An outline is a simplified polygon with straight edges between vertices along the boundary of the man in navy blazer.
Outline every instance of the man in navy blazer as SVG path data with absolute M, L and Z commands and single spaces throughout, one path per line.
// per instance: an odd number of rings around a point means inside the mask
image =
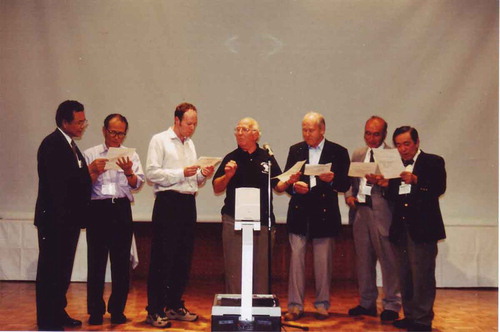
M 393 143 L 398 150 L 406 168 L 398 179 L 382 180 L 379 184 L 387 187 L 387 197 L 394 202 L 394 209 L 391 227 L 389 232 L 390 240 L 394 244 L 399 272 L 403 309 L 406 318 L 394 322 L 393 325 L 399 328 L 405 328 L 412 331 L 432 331 L 433 308 L 436 292 L 435 267 L 438 250 L 437 241 L 446 238 L 444 226 L 439 204 L 439 197 L 446 191 L 446 175 L 444 159 L 439 156 L 426 153 L 419 149 L 419 137 L 416 129 L 409 126 L 404 126 L 396 129 L 393 135 Z
M 87 209 L 90 201 L 91 181 L 86 162 L 80 151 L 74 142 L 72 138 L 81 137 L 87 124 L 83 105 L 76 101 L 67 101 L 60 104 L 56 113 L 56 123 L 58 128 L 43 140 L 37 153 L 39 182 L 38 195 L 35 210 L 35 225 L 38 231 L 39 253 L 36 281 L 37 324 L 40 330 L 61 330 L 65 326 L 73 327 L 81 325 L 81 321 L 71 318 L 65 310 L 67 304 L 66 293 L 69 286 L 80 229 L 84 228 Z
M 317 176 L 301 175 L 299 180 L 286 190 L 291 195 L 287 217 L 287 221 L 291 251 L 291 256 L 289 280 L 289 295 L 288 312 L 285 316 L 285 320 L 297 320 L 303 315 L 304 305 L 305 277 L 305 253 L 308 239 L 312 239 L 314 254 L 314 269 L 316 290 L 315 313 L 317 319 L 325 319 L 329 317 L 328 310 L 330 303 L 330 289 L 332 274 L 334 236 L 339 234 L 341 227 L 341 217 L 338 204 L 338 192 L 346 192 L 351 185 L 347 175 L 350 163 L 347 149 L 335 143 L 326 140 L 324 136 L 326 127 L 324 118 L 320 113 L 311 112 L 306 114 L 302 122 L 302 132 L 304 141 L 290 147 L 285 171 L 289 169 L 299 161 L 306 161 L 306 164 L 331 164 L 330 170 Z

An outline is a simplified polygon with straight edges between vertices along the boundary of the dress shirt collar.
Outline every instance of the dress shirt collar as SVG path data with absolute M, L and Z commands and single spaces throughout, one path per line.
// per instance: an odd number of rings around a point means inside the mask
M 308 149 L 311 150 L 317 150 L 322 151 L 323 147 L 324 147 L 325 141 L 327 139 L 323 138 L 321 142 L 315 147 L 309 146 L 308 144 Z
M 58 126 L 58 129 L 63 135 L 66 139 L 68 143 L 71 147 L 71 144 L 72 138 L 68 135 L 60 128 Z
M 418 157 L 420 155 L 421 151 L 419 148 L 417 152 L 413 158 L 413 164 L 411 164 L 405 167 L 405 170 L 411 172 L 413 172 L 414 167 Z
M 176 133 L 174 132 L 173 127 L 169 127 L 169 128 L 166 132 L 167 136 L 173 140 L 177 139 L 181 144 L 183 144 L 189 142 L 190 138 L 191 137 L 186 137 L 183 142 L 179 137 L 178 137 Z

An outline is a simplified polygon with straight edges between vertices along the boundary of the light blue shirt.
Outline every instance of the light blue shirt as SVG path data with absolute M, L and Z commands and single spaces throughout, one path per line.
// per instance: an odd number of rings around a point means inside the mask
M 92 188 L 91 199 L 94 200 L 98 200 L 114 198 L 122 198 L 127 197 L 131 202 L 135 201 L 131 191 L 136 191 L 141 187 L 144 182 L 145 177 L 138 154 L 135 151 L 131 159 L 133 164 L 132 169 L 137 178 L 137 183 L 134 189 L 129 186 L 127 178 L 122 169 L 118 170 L 108 170 L 101 174 L 93 184 Z M 88 165 L 98 158 L 105 158 L 109 149 L 105 144 L 100 144 L 84 151 L 84 156 Z M 114 184 L 115 191 L 114 195 L 103 194 L 103 186 Z
M 308 146 L 309 152 L 309 164 L 313 165 L 318 164 L 320 159 L 321 155 L 325 142 L 325 138 L 323 138 L 323 140 L 315 147 Z M 316 184 L 316 177 L 314 176 L 310 176 L 310 188 L 312 188 L 317 185 Z

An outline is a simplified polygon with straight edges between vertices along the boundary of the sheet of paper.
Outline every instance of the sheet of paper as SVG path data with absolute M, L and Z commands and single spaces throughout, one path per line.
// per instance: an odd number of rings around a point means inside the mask
M 399 178 L 401 173 L 405 170 L 404 166 L 401 159 L 400 155 L 397 149 L 374 149 L 374 157 L 378 165 L 381 174 L 387 179 Z
M 256 188 L 242 187 L 240 188 L 236 188 L 235 193 L 235 221 L 241 221 L 243 220 L 248 221 L 260 221 L 260 189 Z
M 374 162 L 364 163 L 366 162 L 351 162 L 350 165 L 348 176 L 353 177 L 355 177 L 364 178 L 366 174 L 381 174 L 376 172 L 379 170 L 377 168 L 377 164 Z
M 329 164 L 306 164 L 305 167 L 304 175 L 313 176 L 318 176 L 322 174 L 330 172 L 332 163 L 327 163 Z
M 123 157 L 124 158 L 128 157 L 131 159 L 136 150 L 135 148 L 118 148 L 110 147 L 107 154 L 105 158 L 108 159 L 105 166 L 105 170 L 121 170 L 121 168 L 115 163 L 119 160 L 118 159 Z
M 222 158 L 216 157 L 210 157 L 202 156 L 197 160 L 196 165 L 200 166 L 201 167 L 215 166 L 222 161 Z
M 276 178 L 280 180 L 281 181 L 288 181 L 291 175 L 296 173 L 299 172 L 303 165 L 305 164 L 306 160 L 302 160 L 304 161 L 299 161 L 287 171 L 278 176 L 274 177 L 273 178 L 273 179 Z

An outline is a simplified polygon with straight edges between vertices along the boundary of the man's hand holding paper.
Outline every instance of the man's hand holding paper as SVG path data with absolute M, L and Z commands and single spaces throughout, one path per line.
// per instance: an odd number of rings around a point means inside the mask
M 119 158 L 127 158 L 127 156 L 130 160 L 132 158 L 134 153 L 135 153 L 135 148 L 125 148 L 121 147 L 121 148 L 110 147 L 106 156 L 107 161 L 105 166 L 105 170 L 119 170 L 123 169 L 118 165 L 118 162 Z
M 397 149 L 374 149 L 374 156 L 381 174 L 387 179 L 399 178 L 401 174 L 405 169 L 403 164 L 399 153 Z

